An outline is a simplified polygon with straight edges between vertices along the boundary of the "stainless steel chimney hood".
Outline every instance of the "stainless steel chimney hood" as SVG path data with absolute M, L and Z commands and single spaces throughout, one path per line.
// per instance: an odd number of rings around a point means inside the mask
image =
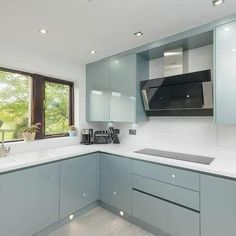
M 183 74 L 183 48 L 181 47 L 182 48 L 178 48 L 170 50 L 166 50 L 164 53 L 164 76 L 166 77 L 181 74 Z

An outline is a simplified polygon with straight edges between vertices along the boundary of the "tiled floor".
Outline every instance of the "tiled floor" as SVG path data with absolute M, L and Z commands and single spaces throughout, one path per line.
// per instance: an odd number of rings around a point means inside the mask
M 97 207 L 81 216 L 77 219 L 74 220 L 70 223 L 58 229 L 52 233 L 47 236 L 152 236 L 154 235 L 129 222 L 100 207 Z

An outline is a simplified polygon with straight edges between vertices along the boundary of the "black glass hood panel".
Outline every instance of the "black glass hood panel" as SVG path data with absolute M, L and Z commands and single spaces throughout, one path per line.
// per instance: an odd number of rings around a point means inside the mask
M 211 70 L 203 71 L 186 74 L 179 75 L 163 78 L 151 80 L 143 81 L 141 83 L 141 89 L 144 106 L 146 111 L 147 115 L 152 116 L 213 116 L 212 93 Z

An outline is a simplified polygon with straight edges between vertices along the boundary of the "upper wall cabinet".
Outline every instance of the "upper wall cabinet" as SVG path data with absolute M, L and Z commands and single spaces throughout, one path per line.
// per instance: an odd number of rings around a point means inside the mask
M 236 74 L 235 70 L 236 60 L 236 22 L 232 22 L 218 27 L 216 28 L 215 39 L 215 73 L 216 85 L 215 90 L 216 88 L 216 103 L 215 101 L 216 109 L 216 123 L 221 124 L 236 124 L 236 108 L 235 110 L 236 102 Z
M 109 75 L 109 66 L 110 66 L 108 61 L 105 62 L 96 64 L 88 65 L 87 66 L 86 78 L 87 100 L 87 106 L 86 110 L 87 112 L 87 120 L 90 121 L 98 121 L 102 122 L 109 121 L 109 116 L 110 118 L 109 111 L 109 86 L 110 82 Z
M 149 71 L 149 67 L 148 60 L 141 56 L 136 54 L 132 54 L 108 60 L 104 62 L 87 65 L 87 76 L 86 80 L 87 90 L 87 120 L 90 121 L 119 122 L 134 122 L 143 121 L 147 119 L 144 111 L 140 93 L 140 81 L 143 80 L 148 79 Z

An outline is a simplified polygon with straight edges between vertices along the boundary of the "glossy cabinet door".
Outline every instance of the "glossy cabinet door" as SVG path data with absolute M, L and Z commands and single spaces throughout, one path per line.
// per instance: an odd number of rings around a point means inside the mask
M 115 122 L 136 122 L 136 54 L 132 54 L 125 56 L 111 60 L 110 65 L 110 121 Z
M 0 175 L 0 235 L 5 236 L 30 236 L 34 234 L 59 220 L 59 163 L 54 163 L 32 168 L 25 169 L 10 173 Z
M 98 160 L 97 156 L 100 154 L 91 154 L 63 161 L 60 162 L 60 217 L 61 219 L 65 217 L 98 200 Z
M 178 236 L 200 236 L 199 229 L 199 213 L 195 211 L 189 210 L 185 208 L 164 200 L 152 196 L 138 191 L 133 191 L 133 216 L 161 230 L 169 235 Z M 216 236 L 210 234 L 207 236 Z
M 236 181 L 204 175 L 201 175 L 201 198 L 200 203 L 201 201 L 201 236 L 220 236 L 224 235 L 231 236 L 236 236 L 236 226 L 235 222 L 236 218 Z
M 100 159 L 100 200 L 107 204 L 112 206 L 127 213 L 131 214 L 132 197 L 131 163 L 130 159 L 107 154 L 101 154 Z
M 109 115 L 110 117 L 109 104 L 110 104 L 109 97 L 110 80 L 109 77 L 109 61 L 108 61 L 100 63 L 87 65 L 86 70 L 86 88 L 87 96 L 86 94 L 87 99 L 86 104 L 87 120 L 90 121 L 107 122 L 110 120 Z
M 235 71 L 236 59 L 236 22 L 232 22 L 218 27 L 216 28 L 215 37 L 215 78 L 216 88 L 215 92 L 216 116 L 216 123 L 221 124 L 236 124 L 236 89 L 236 75 Z

